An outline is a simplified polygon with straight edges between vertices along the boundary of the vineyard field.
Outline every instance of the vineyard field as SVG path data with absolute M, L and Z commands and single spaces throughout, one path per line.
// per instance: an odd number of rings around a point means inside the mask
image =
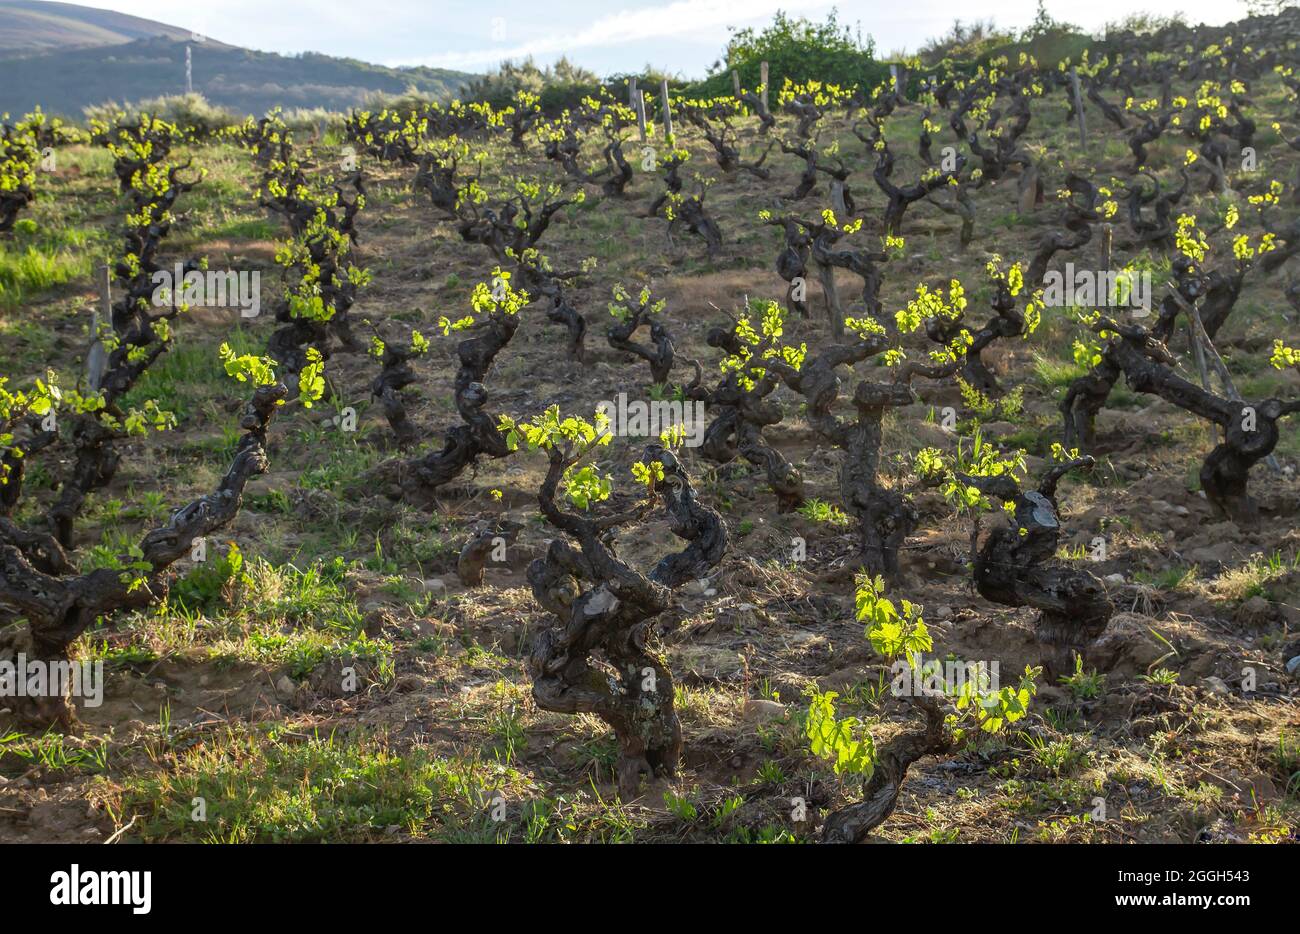
M 1220 26 L 1167 25 L 1090 37 L 1048 19 L 1007 42 L 881 60 L 856 84 L 827 71 L 802 75 L 768 43 L 760 65 L 736 42 L 713 83 L 612 77 L 566 99 L 521 87 L 502 99 L 405 96 L 343 113 L 272 111 L 243 118 L 205 106 L 6 116 L 0 141 L 0 843 L 1296 843 L 1300 827 L 1300 8 Z

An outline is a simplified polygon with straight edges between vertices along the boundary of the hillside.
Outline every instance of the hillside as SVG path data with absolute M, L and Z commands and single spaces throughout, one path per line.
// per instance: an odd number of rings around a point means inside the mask
M 288 56 L 230 46 L 211 39 L 187 44 L 188 30 L 119 14 L 72 5 L 23 1 L 0 4 L 0 113 L 22 114 L 39 105 L 47 112 L 79 118 L 84 107 L 108 102 L 129 103 L 185 91 L 185 46 L 193 47 L 193 88 L 214 104 L 241 113 L 261 113 L 273 107 L 342 110 L 357 106 L 378 93 L 399 94 L 411 88 L 437 96 L 451 95 L 473 76 L 464 73 L 434 68 L 393 68 L 313 53 Z
M 41 51 L 79 47 L 118 45 L 136 40 L 163 36 L 182 41 L 190 37 L 190 30 L 108 10 L 104 10 L 72 4 L 34 0 L 6 0 L 0 3 L 0 52 L 25 51 Z

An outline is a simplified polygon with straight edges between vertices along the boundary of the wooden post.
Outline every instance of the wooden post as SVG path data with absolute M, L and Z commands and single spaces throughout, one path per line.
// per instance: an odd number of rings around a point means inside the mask
M 95 392 L 99 391 L 107 363 L 107 354 L 99 337 L 99 325 L 101 320 L 112 322 L 112 294 L 110 265 L 104 264 L 98 268 L 101 295 L 99 308 L 92 310 L 91 341 L 86 360 L 86 382 L 90 391 Z
M 739 100 L 741 93 L 741 83 L 737 70 L 732 70 L 731 74 L 733 83 L 733 89 L 734 97 Z
M 1213 368 L 1228 399 L 1234 402 L 1243 402 L 1243 397 L 1237 389 L 1225 364 L 1206 331 L 1196 303 L 1188 303 L 1179 292 L 1173 282 L 1168 282 L 1172 296 L 1186 314 L 1189 336 L 1203 387 L 1206 391 L 1210 391 L 1210 382 L 1207 367 L 1207 363 Z M 1279 462 L 1274 454 L 1266 456 L 1266 463 L 1274 473 L 1280 473 L 1281 469 Z M 1218 426 L 1214 426 L 1211 432 L 1217 443 L 1219 436 Z
M 1027 216 L 1033 213 L 1038 202 L 1039 178 L 1039 169 L 1037 163 L 1032 163 L 1029 167 L 1024 169 L 1019 179 L 1019 212 L 1021 216 Z
M 665 78 L 661 80 L 660 94 L 663 111 L 663 121 L 666 137 L 671 137 L 673 133 L 672 118 L 669 97 L 668 80 Z
M 186 61 L 185 65 L 186 79 L 186 95 L 193 94 L 192 75 L 192 47 L 187 44 L 186 49 Z
M 647 133 L 645 93 L 635 86 L 635 79 L 633 79 L 633 85 L 635 92 L 633 105 L 636 113 L 640 138 L 641 142 L 646 142 L 648 137 Z
M 769 104 L 768 94 L 769 74 L 769 66 L 767 61 L 762 61 L 760 65 L 761 97 L 764 112 L 768 112 Z
M 629 89 L 629 107 L 635 109 L 636 105 L 638 85 L 638 79 L 635 77 L 629 77 L 628 81 Z
M 845 196 L 846 182 L 841 180 L 832 178 L 830 185 L 830 193 L 832 204 L 832 208 L 836 212 L 837 216 L 842 218 L 851 217 L 853 213 L 849 208 Z
M 1076 114 L 1079 129 L 1081 146 L 1086 149 L 1087 142 L 1086 137 L 1086 125 L 1083 101 L 1076 67 L 1072 66 L 1070 70 Z

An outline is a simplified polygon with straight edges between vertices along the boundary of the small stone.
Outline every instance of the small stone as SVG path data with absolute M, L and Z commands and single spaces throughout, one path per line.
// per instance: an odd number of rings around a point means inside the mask
M 431 578 L 423 581 L 423 586 L 426 592 L 439 593 L 446 591 L 446 584 L 441 578 Z
M 1274 616 L 1272 606 L 1264 597 L 1256 596 L 1247 600 L 1238 607 L 1234 615 L 1234 620 L 1239 623 L 1249 625 L 1261 625 L 1268 622 Z
M 1300 678 L 1300 654 L 1289 659 L 1286 663 L 1286 671 L 1291 675 Z
M 286 674 L 278 679 L 275 685 L 277 691 L 282 694 L 288 696 L 297 692 L 297 683 Z
M 1277 787 L 1269 776 L 1264 773 L 1260 772 L 1246 778 L 1244 786 L 1239 794 L 1241 800 L 1245 802 L 1267 802 L 1275 800 L 1279 797 Z
M 420 689 L 424 684 L 424 679 L 417 675 L 412 673 L 408 673 L 396 678 L 393 683 L 393 691 L 397 693 L 402 693 L 415 691 Z
M 937 608 L 936 613 L 939 619 L 946 619 L 952 617 L 954 612 L 951 606 L 943 605 Z
M 1104 579 L 1106 583 L 1114 585 L 1121 585 L 1125 583 L 1125 578 L 1123 574 L 1119 573 L 1114 573 L 1106 576 Z
M 743 709 L 743 713 L 746 718 L 763 720 L 780 718 L 784 716 L 786 711 L 785 705 L 778 702 L 764 699 L 746 699 Z
M 584 614 L 589 617 L 594 617 L 613 612 L 620 604 L 619 600 L 606 586 L 602 585 L 591 592 L 583 609 Z
M 1210 676 L 1203 679 L 1202 684 L 1210 693 L 1222 695 L 1227 695 L 1231 693 L 1226 682 L 1222 679 L 1215 676 Z

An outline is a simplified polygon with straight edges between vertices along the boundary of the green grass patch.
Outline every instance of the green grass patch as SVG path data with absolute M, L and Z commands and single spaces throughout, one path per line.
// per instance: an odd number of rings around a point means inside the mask
M 346 738 L 333 734 L 298 737 L 279 730 L 259 733 L 232 731 L 181 754 L 173 771 L 128 778 L 123 791 L 124 813 L 138 820 L 133 834 L 146 841 L 250 843 L 259 842 L 356 842 L 383 839 L 388 828 L 395 827 L 413 835 L 463 834 L 477 822 L 486 841 L 494 838 L 484 806 L 491 768 L 468 760 L 444 760 L 419 747 L 399 753 L 381 736 Z M 201 820 L 195 820 L 197 803 L 202 802 Z
M 12 308 L 37 293 L 91 274 L 95 261 L 94 257 L 81 250 L 18 243 L 8 244 L 0 242 L 0 307 Z
M 124 399 L 124 407 L 141 406 L 151 398 L 163 409 L 174 413 L 182 424 L 195 413 L 203 403 L 224 399 L 240 393 L 240 388 L 226 373 L 217 353 L 217 348 L 210 344 L 185 340 L 186 322 L 182 319 L 177 326 L 177 338 L 166 352 L 157 358 Z M 237 354 L 262 353 L 263 347 L 249 331 L 235 327 L 224 338 Z

